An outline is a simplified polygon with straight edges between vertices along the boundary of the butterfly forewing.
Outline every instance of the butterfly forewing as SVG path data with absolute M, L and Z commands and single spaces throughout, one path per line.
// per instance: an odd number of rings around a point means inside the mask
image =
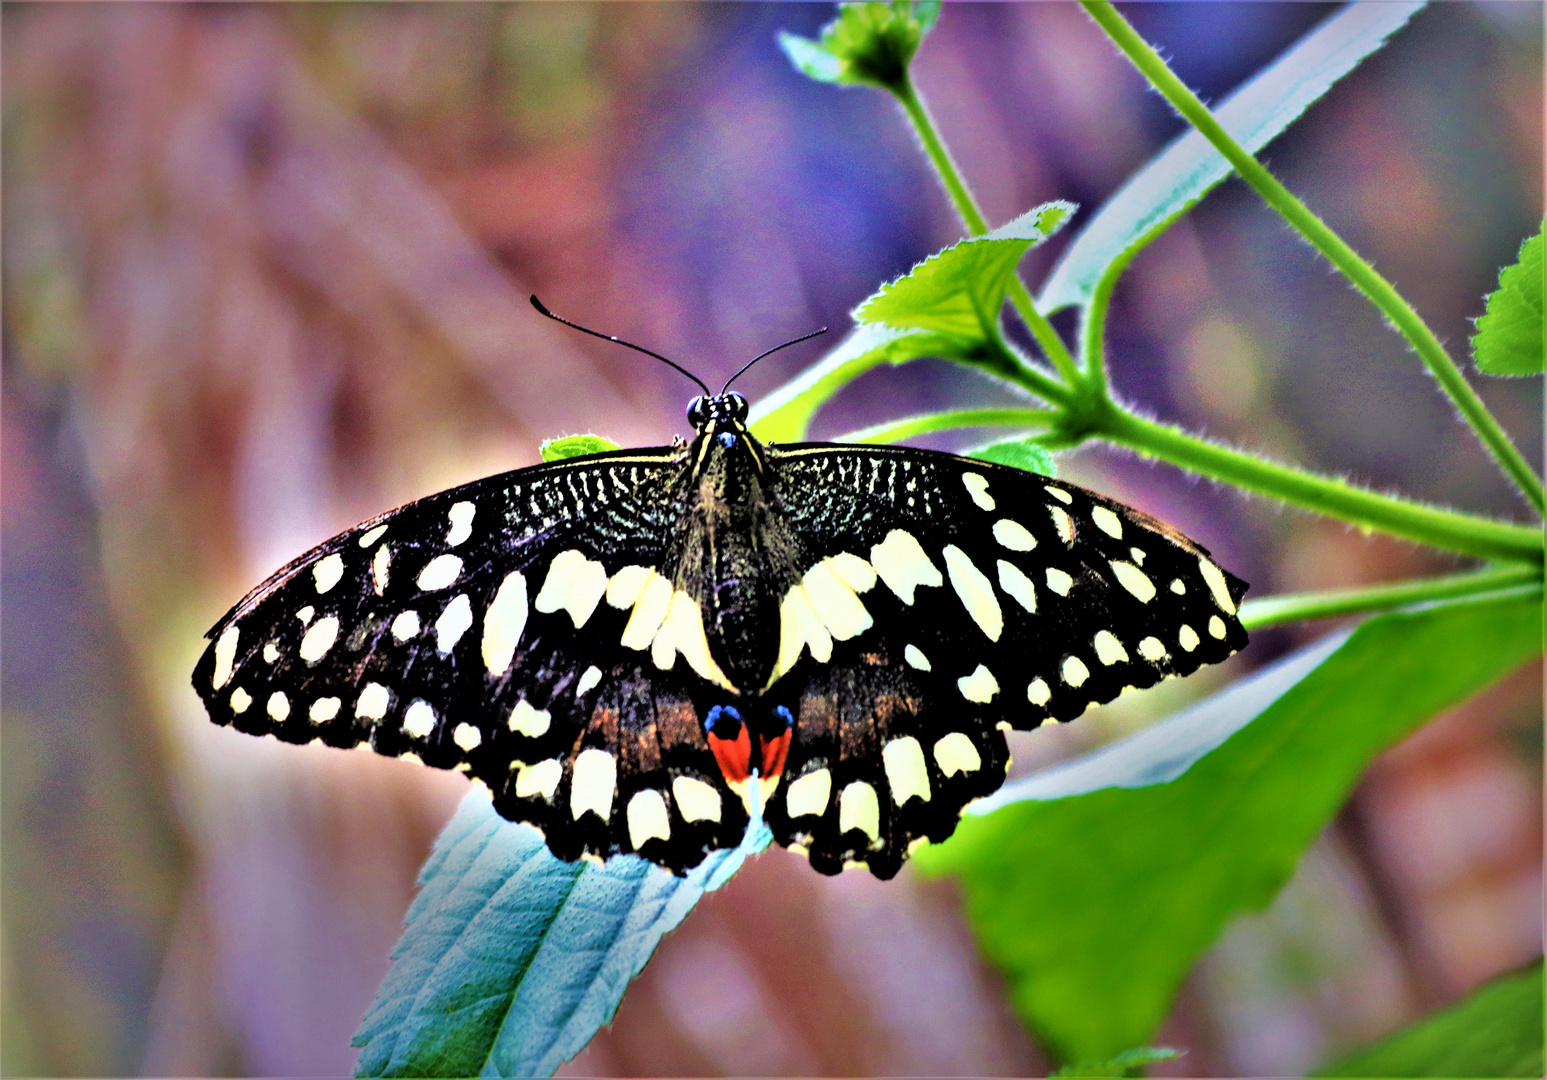
M 632 607 L 615 607 L 606 587 L 624 565 L 662 569 L 679 511 L 674 503 L 683 468 L 681 451 L 668 448 L 562 462 L 493 477 L 418 501 L 330 540 L 275 574 L 217 625 L 193 679 L 215 722 L 290 742 L 356 747 L 469 773 L 489 785 L 502 814 L 540 827 L 563 858 L 637 850 L 676 870 L 695 865 L 707 850 L 738 843 L 746 820 L 740 799 L 724 797 L 713 756 L 707 751 L 688 679 L 655 667 L 648 651 L 623 645 Z

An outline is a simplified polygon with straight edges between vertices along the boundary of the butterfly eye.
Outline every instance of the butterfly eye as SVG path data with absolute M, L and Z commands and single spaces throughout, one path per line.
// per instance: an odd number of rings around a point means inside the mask
M 706 418 L 706 399 L 702 396 L 696 396 L 690 401 L 687 411 L 687 420 L 696 428 L 702 427 Z
M 749 406 L 745 397 L 736 392 L 731 392 L 727 396 L 731 411 L 731 417 L 737 422 L 744 422 L 748 416 Z

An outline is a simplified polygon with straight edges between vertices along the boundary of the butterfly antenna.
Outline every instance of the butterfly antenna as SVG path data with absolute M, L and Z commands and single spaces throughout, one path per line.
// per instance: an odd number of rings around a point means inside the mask
M 826 333 L 829 328 L 823 327 L 817 330 L 787 341 L 755 357 L 728 379 L 721 391 L 721 397 L 726 393 L 733 382 L 760 360 L 782 349 Z
M 655 352 L 611 335 L 607 335 L 580 325 L 553 313 L 543 305 L 536 295 L 532 294 L 529 299 L 533 307 L 544 316 L 586 334 L 619 344 L 652 357 L 661 361 L 689 378 L 702 388 L 706 396 L 712 396 L 708 386 L 694 374 L 675 362 Z

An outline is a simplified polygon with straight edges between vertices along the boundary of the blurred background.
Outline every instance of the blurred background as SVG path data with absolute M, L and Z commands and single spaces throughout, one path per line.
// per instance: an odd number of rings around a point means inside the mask
M 255 740 L 209 724 L 187 681 L 207 627 L 270 569 L 356 521 L 445 486 L 534 462 L 542 438 L 593 430 L 626 445 L 669 442 L 692 387 L 665 367 L 537 319 L 524 300 L 535 289 L 556 311 L 678 357 L 712 383 L 777 341 L 832 324 L 879 284 L 961 235 L 898 110 L 880 93 L 808 83 L 778 53 L 777 29 L 813 34 L 832 12 L 819 4 L 469 4 L 4 6 L 3 630 L 3 1073 L 7 1075 L 348 1074 L 351 1035 L 386 967 L 418 868 L 465 782 L 402 762 Z M 1187 982 L 1158 1042 L 1189 1051 L 1157 1074 L 1295 1074 L 1400 1026 L 1541 952 L 1541 670 L 1521 671 L 1380 759 L 1271 910 L 1232 924 Z M 1048 1067 L 974 950 L 950 883 L 821 876 L 777 849 L 759 858 L 669 937 L 616 1018 L 566 1072 L 592 1074 L 1033 1074 Z M 1524 519 L 1527 512 L 1395 334 L 1239 183 L 1228 183 L 1137 260 L 1118 292 L 1111 331 L 1115 389 L 1155 414 L 1273 456 L 1473 511 Z M 1463 361 L 1472 317 L 1543 211 L 1543 9 L 1525 2 L 1434 5 L 1267 150 L 1271 167 L 1399 287 Z M 994 224 L 1052 197 L 1094 208 L 1181 127 L 1071 3 L 950 4 L 916 62 L 917 81 Z M 1060 458 L 1060 471 L 1178 524 L 1263 594 L 1387 580 L 1459 566 L 1441 555 L 1276 507 L 1120 454 L 1089 448 Z M 1206 98 L 1217 100 L 1330 12 L 1325 4 L 1139 4 L 1128 13 Z M 1033 768 L 1117 737 L 1332 629 L 1319 624 L 1263 633 L 1230 665 L 1016 741 L 1017 769 Z M 927 361 L 866 376 L 818 417 L 817 437 L 932 408 L 999 400 L 978 375 Z M 1472 379 L 1534 461 L 1542 445 L 1542 383 Z M 812 345 L 764 361 L 740 387 L 754 399 L 814 360 Z M 1022 268 L 1035 286 L 1064 242 L 1059 237 Z M 930 444 L 956 450 L 985 438 L 962 432 Z

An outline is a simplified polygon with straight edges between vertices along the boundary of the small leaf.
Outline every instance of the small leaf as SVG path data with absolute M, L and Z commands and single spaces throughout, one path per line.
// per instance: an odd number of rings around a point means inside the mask
M 907 87 L 909 66 L 921 42 L 939 14 L 940 0 L 895 0 L 891 3 L 841 3 L 837 18 L 822 28 L 817 41 L 782 32 L 778 36 L 779 44 L 798 71 L 815 80 L 829 83 L 872 85 L 900 95 Z
M 979 237 L 964 240 L 928 258 L 863 302 L 854 312 L 855 321 L 935 331 L 970 340 L 994 340 L 999 337 L 998 324 L 1009 283 L 1019 261 L 1030 248 L 1041 243 L 1066 223 L 1076 208 L 1071 202 L 1057 201 L 1042 204 L 1004 226 Z
M 1540 960 L 1526 969 L 1497 979 L 1474 991 L 1469 997 L 1315 1074 L 1336 1077 L 1541 1077 L 1543 1073 L 1543 966 Z
M 494 811 L 486 788 L 473 790 L 442 833 L 420 876 L 421 890 L 409 910 L 392 965 L 352 1042 L 361 1048 L 357 1076 L 546 1076 L 583 1049 L 600 1026 L 610 1021 L 629 982 L 643 968 L 663 934 L 677 926 L 702 895 L 727 881 L 746 857 L 768 845 L 767 829 L 752 830 L 739 849 L 713 852 L 683 879 L 632 855 L 615 857 L 602 865 L 563 862 L 550 854 L 537 830 L 505 820 Z
M 544 441 L 540 448 L 541 460 L 546 463 L 602 453 L 622 449 L 619 445 L 603 437 L 592 434 L 584 434 L 558 438 Z
M 983 951 L 1005 973 L 1014 1006 L 1027 1024 L 1063 1061 L 1100 1061 L 1152 1038 L 1187 972 L 1234 914 L 1264 907 L 1290 877 L 1301 856 L 1330 821 L 1372 758 L 1436 714 L 1476 692 L 1541 651 L 1541 597 L 1483 598 L 1383 616 L 1295 654 L 1185 711 L 1097 752 L 1008 785 L 967 812 L 950 841 L 917 852 L 914 866 L 929 874 L 952 873 L 959 879 L 969 918 Z
M 804 440 L 812 417 L 821 406 L 852 380 L 883 363 L 900 364 L 927 356 L 968 358 L 960 342 L 939 334 L 873 324 L 857 326 L 834 350 L 796 377 L 759 401 L 750 411 L 749 425 L 754 435 L 765 442 L 789 443 Z
M 1053 458 L 1047 449 L 1033 439 L 1011 439 L 997 442 L 969 451 L 966 456 L 1012 467 L 1050 477 L 1056 476 L 1056 469 Z
M 1098 284 L 1112 269 L 1119 269 L 1232 171 L 1226 159 L 1197 131 L 1189 129 L 1134 175 L 1105 203 L 1066 248 L 1044 286 L 1037 305 L 1044 314 L 1089 302 Z M 1306 36 L 1288 52 L 1236 91 L 1214 112 L 1221 125 L 1249 152 L 1260 150 L 1421 9 L 1423 2 L 1349 3 Z
M 1475 362 L 1481 371 L 1495 376 L 1520 376 L 1543 373 L 1544 367 L 1543 340 L 1543 234 L 1541 230 L 1523 243 L 1516 263 L 1501 272 L 1498 289 L 1487 297 L 1486 313 L 1477 320 L 1477 334 L 1471 339 Z
M 1065 1067 L 1050 1074 L 1050 1078 L 1075 1077 L 1122 1077 L 1142 1075 L 1142 1068 L 1155 1062 L 1178 1059 L 1181 1055 L 1176 1049 L 1168 1047 L 1140 1047 L 1125 1051 L 1106 1061 L 1097 1063 L 1084 1063 Z

